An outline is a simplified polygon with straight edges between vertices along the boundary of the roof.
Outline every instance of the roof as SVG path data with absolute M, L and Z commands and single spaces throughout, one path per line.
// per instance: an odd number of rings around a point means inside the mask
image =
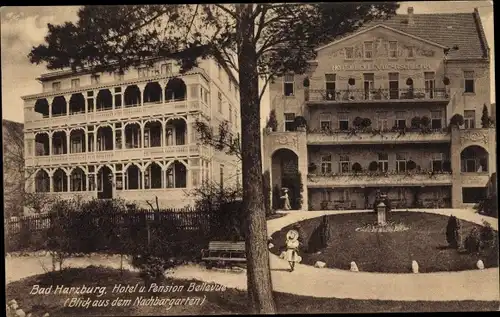
M 489 49 L 479 15 L 476 9 L 471 13 L 450 13 L 428 14 L 413 14 L 413 25 L 408 24 L 408 14 L 399 14 L 384 20 L 378 20 L 370 22 L 366 24 L 354 33 L 362 32 L 377 25 L 383 25 L 420 38 L 451 48 L 458 46 L 458 50 L 451 49 L 448 55 L 448 59 L 482 59 L 489 58 Z M 350 33 L 345 36 L 351 36 L 354 34 Z

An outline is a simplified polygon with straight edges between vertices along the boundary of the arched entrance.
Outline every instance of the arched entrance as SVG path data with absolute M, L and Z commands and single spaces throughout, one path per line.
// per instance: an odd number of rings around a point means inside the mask
M 112 199 L 113 197 L 113 184 L 112 186 L 113 178 L 113 173 L 109 166 L 104 166 L 99 169 L 97 176 L 97 195 L 98 199 Z
M 279 149 L 272 154 L 272 185 L 273 191 L 279 190 L 280 194 L 282 188 L 287 188 L 290 202 L 292 209 L 299 209 L 300 187 L 300 177 L 298 171 L 298 157 L 296 153 L 288 149 Z
M 469 173 L 488 172 L 488 153 L 483 147 L 475 145 L 471 145 L 462 150 L 460 155 L 461 161 L 461 173 Z

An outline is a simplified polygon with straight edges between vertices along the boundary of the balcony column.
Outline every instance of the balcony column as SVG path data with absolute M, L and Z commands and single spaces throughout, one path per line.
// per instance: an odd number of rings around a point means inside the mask
M 145 129 L 145 121 L 141 121 L 140 124 L 140 129 L 141 133 L 140 137 L 141 143 L 141 148 L 145 148 L 145 137 L 144 133 Z
M 458 128 L 453 126 L 451 133 L 451 148 L 450 153 L 457 153 L 457 155 L 451 155 L 452 182 L 452 190 L 451 194 L 452 202 L 452 208 L 460 208 L 462 205 L 462 183 L 460 149 L 461 147 L 460 132 Z
M 46 99 L 48 103 L 49 107 L 49 118 L 53 117 L 52 116 L 52 103 L 54 98 L 52 97 L 47 97 Z
M 159 82 L 159 83 L 162 89 L 161 99 L 163 104 L 164 103 L 166 102 L 165 97 L 166 97 L 165 94 L 166 86 L 168 82 L 169 81 L 163 81 Z
M 193 122 L 191 122 L 191 120 L 189 116 L 188 117 L 186 120 L 186 133 L 185 138 L 186 136 L 185 144 L 188 145 L 195 142 L 192 142 L 191 137 L 191 132 L 192 134 L 191 127 L 193 127 L 194 129 L 195 126 Z
M 89 191 L 89 175 L 87 171 L 87 169 L 84 170 L 85 176 L 85 190 L 88 191 Z
M 116 148 L 116 134 L 115 125 L 113 122 L 112 127 L 112 149 L 115 150 Z M 113 105 L 113 110 L 114 108 L 114 103 Z
M 110 90 L 112 98 L 112 110 L 115 110 L 115 95 L 114 88 L 110 89 Z
M 52 141 L 53 133 L 51 130 L 49 133 L 48 131 L 49 143 L 49 156 L 52 155 L 53 155 L 53 146 Z
M 70 151 L 71 140 L 70 139 L 70 134 L 71 130 L 65 130 L 66 134 L 67 144 L 66 150 L 66 154 L 69 155 Z
M 98 150 L 97 142 L 97 138 L 98 130 L 99 126 L 95 125 L 94 126 L 94 131 L 93 135 L 94 141 L 94 152 L 97 152 Z
M 93 90 L 93 98 L 92 96 L 94 106 L 93 108 L 93 112 L 96 113 L 97 111 L 97 102 L 96 104 L 97 99 L 97 95 L 99 91 L 97 90 Z
M 140 84 L 142 85 L 137 85 L 140 91 L 140 106 L 142 107 L 144 103 L 144 93 L 145 87 L 146 85 L 144 84 Z
M 49 192 L 54 192 L 53 183 L 53 176 L 54 170 L 52 169 L 48 171 L 49 177 Z
M 138 173 L 139 173 L 141 177 L 140 176 L 141 182 L 141 189 L 144 190 L 145 188 L 145 176 L 144 167 L 142 166 L 138 169 Z
M 125 138 L 125 127 L 122 122 L 122 127 L 120 128 L 121 130 L 122 148 L 122 149 L 126 149 Z
M 68 95 L 64 95 L 64 98 L 66 102 L 66 116 L 69 116 L 70 112 L 70 103 L 71 97 L 72 95 L 70 94 Z
M 71 173 L 68 173 L 67 176 L 67 186 L 66 191 L 69 192 L 70 192 L 71 187 L 70 185 L 71 177 Z

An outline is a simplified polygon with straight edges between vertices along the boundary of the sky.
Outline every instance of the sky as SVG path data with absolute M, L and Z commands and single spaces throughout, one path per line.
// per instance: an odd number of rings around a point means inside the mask
M 43 43 L 47 32 L 47 23 L 58 24 L 68 21 L 76 22 L 78 6 L 65 6 L 7 7 L 0 7 L 1 60 L 2 76 L 2 118 L 18 122 L 24 122 L 23 102 L 21 96 L 33 94 L 42 92 L 41 84 L 35 79 L 47 71 L 44 65 L 34 65 L 30 63 L 27 57 L 32 47 Z M 397 13 L 405 14 L 408 7 L 414 7 L 414 14 L 423 13 L 442 13 L 473 12 L 473 8 L 478 8 L 491 54 L 491 101 L 495 103 L 494 64 L 494 36 L 493 13 L 493 1 L 411 1 L 402 3 Z M 264 95 L 261 111 L 264 120 L 269 111 L 269 94 Z

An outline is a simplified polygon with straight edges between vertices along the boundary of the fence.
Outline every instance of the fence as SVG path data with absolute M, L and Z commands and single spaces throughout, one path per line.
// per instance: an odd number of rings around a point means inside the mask
M 50 213 L 24 217 L 5 221 L 6 241 L 6 252 L 26 250 L 38 250 L 46 248 L 47 241 L 53 238 L 55 229 L 60 221 L 65 222 L 66 231 L 74 252 L 118 252 L 126 248 L 125 243 L 132 244 L 136 247 L 144 247 L 152 245 L 156 247 L 161 247 L 168 244 L 170 249 L 175 243 L 177 251 L 182 252 L 182 246 L 189 244 L 199 252 L 200 245 L 211 239 L 220 229 L 214 213 L 204 213 L 189 209 L 178 210 L 170 209 L 157 211 L 137 209 L 124 212 L 90 212 L 86 211 Z

